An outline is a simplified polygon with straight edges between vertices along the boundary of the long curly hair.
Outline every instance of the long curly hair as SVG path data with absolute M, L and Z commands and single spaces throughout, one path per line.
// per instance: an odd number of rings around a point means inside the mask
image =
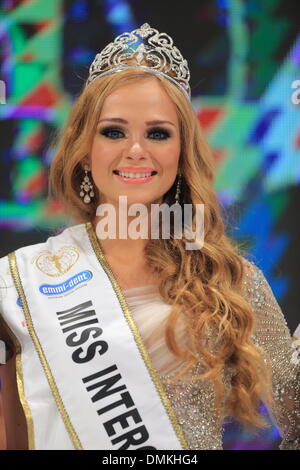
M 219 411 L 220 425 L 226 416 L 236 418 L 247 429 L 263 428 L 269 426 L 259 411 L 260 399 L 270 408 L 273 403 L 270 368 L 264 359 L 264 351 L 251 340 L 255 327 L 255 314 L 242 291 L 246 269 L 244 248 L 226 234 L 220 206 L 213 185 L 216 171 L 212 154 L 193 108 L 181 91 L 170 81 L 138 68 L 133 68 L 97 79 L 83 89 L 75 101 L 64 128 L 55 142 L 57 150 L 50 169 L 49 192 L 59 198 L 64 206 L 65 213 L 78 223 L 90 222 L 94 220 L 99 202 L 99 191 L 95 188 L 95 196 L 90 204 L 85 204 L 79 196 L 79 189 L 83 178 L 82 161 L 89 154 L 104 100 L 116 87 L 148 78 L 156 79 L 176 106 L 180 124 L 181 150 L 179 165 L 182 181 L 180 204 L 191 204 L 193 209 L 193 228 L 195 228 L 195 208 L 197 204 L 204 204 L 204 244 L 200 250 L 186 250 L 185 245 L 190 239 L 171 237 L 167 239 L 150 239 L 145 248 L 145 256 L 148 264 L 159 276 L 160 282 L 159 291 L 164 301 L 172 306 L 165 328 L 165 341 L 170 351 L 185 363 L 184 369 L 172 380 L 176 380 L 201 362 L 202 372 L 197 376 L 198 380 L 209 381 L 214 385 L 215 397 L 215 406 Z M 182 349 L 176 340 L 176 323 L 182 315 L 185 321 L 188 347 Z M 226 400 L 223 372 L 229 365 L 235 369 L 235 374 L 231 379 L 230 392 Z M 176 188 L 176 180 L 164 197 L 162 202 L 173 205 Z

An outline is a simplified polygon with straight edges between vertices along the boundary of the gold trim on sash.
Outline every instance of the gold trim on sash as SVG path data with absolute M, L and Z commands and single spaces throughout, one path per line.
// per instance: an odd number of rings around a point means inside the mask
M 133 318 L 123 293 L 105 257 L 102 249 L 100 240 L 97 237 L 91 222 L 87 222 L 85 225 L 93 249 L 100 263 L 107 274 L 115 291 L 126 319 L 132 331 L 134 338 L 151 377 L 160 396 L 173 427 L 184 450 L 189 450 L 189 448 L 182 430 L 179 424 L 171 404 L 166 394 L 162 384 L 158 376 L 143 342 Z
M 0 321 L 3 326 L 11 338 L 13 342 L 15 348 L 16 354 L 16 379 L 19 397 L 24 413 L 26 421 L 27 426 L 28 442 L 28 450 L 35 450 L 34 426 L 31 411 L 24 393 L 24 385 L 23 372 L 21 358 L 22 349 L 19 340 L 6 322 L 0 312 Z M 10 359 L 14 361 L 14 356 Z
M 27 327 L 47 378 L 52 392 L 66 428 L 74 445 L 75 449 L 79 450 L 83 450 L 82 445 L 71 422 L 63 403 L 53 376 L 34 328 L 31 317 L 25 294 L 20 277 L 17 264 L 15 252 L 11 252 L 8 256 L 11 273 L 18 293 L 20 298 L 24 313 Z

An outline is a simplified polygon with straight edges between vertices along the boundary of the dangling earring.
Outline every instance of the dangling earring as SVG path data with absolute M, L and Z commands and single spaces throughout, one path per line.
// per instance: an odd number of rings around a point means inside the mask
M 82 197 L 84 202 L 88 204 L 94 196 L 93 186 L 87 174 L 87 172 L 91 170 L 90 169 L 88 165 L 84 165 L 85 175 L 82 183 L 80 187 L 81 189 L 80 193 L 80 197 Z M 84 192 L 85 190 L 86 194 Z
M 175 204 L 179 204 L 179 197 L 181 190 L 180 186 L 181 184 L 181 177 L 182 177 L 181 173 L 179 173 L 178 178 L 176 191 L 175 200 Z

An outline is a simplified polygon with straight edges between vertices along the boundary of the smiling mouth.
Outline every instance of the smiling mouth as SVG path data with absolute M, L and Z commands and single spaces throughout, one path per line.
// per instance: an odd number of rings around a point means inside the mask
M 120 176 L 131 178 L 139 178 L 156 175 L 157 173 L 157 171 L 147 172 L 121 172 L 117 170 L 113 170 L 113 173 Z M 140 176 L 137 176 L 138 175 Z

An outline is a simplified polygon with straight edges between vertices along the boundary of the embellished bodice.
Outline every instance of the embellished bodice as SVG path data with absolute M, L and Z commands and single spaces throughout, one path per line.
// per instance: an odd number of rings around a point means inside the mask
M 197 450 L 205 449 L 222 450 L 222 444 L 223 428 L 217 425 L 217 413 L 213 406 L 214 390 L 210 383 L 201 381 L 201 387 L 195 377 L 200 371 L 200 366 L 196 365 L 187 373 L 173 384 L 169 379 L 174 376 L 184 363 L 175 361 L 175 357 L 166 347 L 163 334 L 163 325 L 171 307 L 162 300 L 156 286 L 146 286 L 136 288 L 123 290 L 127 303 L 147 348 L 148 352 L 175 413 L 179 424 L 181 426 L 190 449 Z M 178 332 L 180 343 L 184 345 L 185 337 L 183 324 Z M 229 386 L 230 369 L 228 369 L 226 379 Z
M 200 365 L 196 365 L 184 376 L 171 384 L 167 380 L 176 374 L 183 364 L 175 360 L 175 356 L 168 350 L 164 340 L 163 325 L 171 307 L 162 300 L 156 286 L 147 286 L 124 290 L 123 293 L 156 370 L 184 433 L 190 449 L 196 450 L 211 449 L 223 449 L 222 444 L 224 428 L 217 424 L 218 412 L 214 407 L 214 388 L 210 381 L 197 381 L 193 379 L 200 369 Z M 273 390 L 276 404 L 276 408 L 269 411 L 271 418 L 282 434 L 280 449 L 300 449 L 300 364 L 295 359 L 296 350 L 293 346 L 293 341 L 284 316 L 262 271 L 253 263 L 245 260 L 245 267 L 244 294 L 256 315 L 255 319 L 256 323 L 255 333 L 252 338 L 254 343 L 261 347 L 269 356 L 273 379 Z M 225 400 L 230 392 L 232 376 L 236 373 L 234 367 L 228 366 L 224 369 L 223 379 L 225 386 Z M 185 344 L 187 336 L 184 329 L 184 325 L 179 322 L 179 326 L 176 335 L 180 344 Z
M 157 286 L 148 286 L 122 291 L 147 352 L 165 390 L 190 450 L 222 449 L 223 427 L 219 425 L 218 411 L 214 406 L 214 390 L 211 382 L 195 379 L 200 369 L 200 363 L 175 382 L 169 382 L 169 378 L 176 374 L 183 365 L 169 350 L 165 342 L 164 325 L 171 308 L 160 296 Z M 282 436 L 280 449 L 300 449 L 300 367 L 299 352 L 289 330 L 284 316 L 262 271 L 249 261 L 245 260 L 244 294 L 254 313 L 255 327 L 252 340 L 265 351 L 272 371 L 273 390 L 276 406 L 269 411 Z M 9 327 L 22 344 L 24 353 L 20 356 L 21 346 L 17 344 L 18 349 L 17 362 L 17 380 L 29 431 L 29 442 L 32 450 L 35 446 L 32 422 L 35 424 L 37 449 L 45 448 L 70 449 L 74 447 L 59 412 L 37 354 L 32 353 L 32 343 L 24 324 L 24 314 L 18 302 L 18 298 L 9 273 L 8 261 L 5 257 L 0 264 L 0 278 L 3 282 L 0 298 L 0 320 L 7 321 Z M 176 325 L 176 339 L 183 349 L 188 339 L 182 315 Z M 236 373 L 235 369 L 227 364 L 223 372 L 223 378 L 225 385 L 225 400 L 230 392 L 232 376 Z M 25 378 L 25 397 L 22 379 Z M 31 403 L 31 410 L 27 404 L 27 398 Z M 48 427 L 43 426 L 45 422 L 49 423 Z M 96 262 L 93 269 L 97 269 Z M 46 401 L 47 407 L 43 406 Z

